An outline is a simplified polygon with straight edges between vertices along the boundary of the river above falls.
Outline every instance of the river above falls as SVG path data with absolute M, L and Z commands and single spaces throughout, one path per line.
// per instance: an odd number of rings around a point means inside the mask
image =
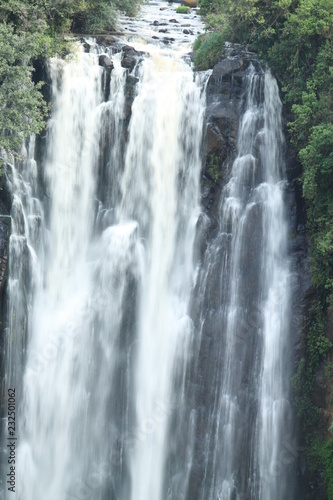
M 192 51 L 193 44 L 198 35 L 204 33 L 204 25 L 197 9 L 191 8 L 189 14 L 179 14 L 176 11 L 180 4 L 163 1 L 154 1 L 142 7 L 138 18 L 131 18 L 127 16 L 120 16 L 119 22 L 121 37 L 131 44 L 152 45 L 156 45 L 167 50 L 180 51 L 185 54 Z

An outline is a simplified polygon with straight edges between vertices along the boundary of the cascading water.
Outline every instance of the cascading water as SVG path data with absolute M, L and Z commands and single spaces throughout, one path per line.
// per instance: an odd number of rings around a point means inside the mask
M 160 3 L 147 7 L 130 44 L 145 52 L 130 70 L 123 68 L 121 44 L 106 51 L 113 63 L 109 88 L 97 59 L 106 50 L 88 39 L 92 53 L 79 52 L 65 63 L 56 59 L 49 62 L 53 112 L 48 124 L 45 158 L 38 175 L 34 154 L 34 138 L 30 139 L 27 161 L 8 169 L 9 186 L 13 196 L 8 311 L 7 383 L 19 386 L 17 500 L 217 500 L 279 500 L 293 498 L 291 481 L 282 458 L 285 433 L 293 431 L 288 400 L 290 357 L 288 349 L 290 271 L 287 254 L 287 226 L 284 213 L 281 108 L 277 86 L 270 73 L 250 65 L 244 80 L 244 99 L 235 160 L 222 193 L 218 229 L 199 266 L 197 229 L 200 216 L 201 139 L 205 105 L 204 84 L 209 74 L 195 75 L 183 59 L 189 47 L 180 48 L 181 31 L 175 26 L 175 46 L 142 43 L 139 34 L 150 35 L 152 16 L 161 16 Z M 214 365 L 206 379 L 200 375 L 203 350 L 207 317 L 214 318 Z M 205 306 L 212 282 L 218 290 L 221 305 L 213 311 Z M 204 404 L 203 392 L 213 395 Z M 130 118 L 127 96 L 131 88 Z M 254 317 L 254 328 L 248 327 Z
M 170 413 L 173 388 L 173 374 L 176 366 L 188 357 L 191 350 L 192 327 L 188 312 L 188 306 L 193 279 L 193 244 L 198 211 L 200 163 L 199 151 L 202 131 L 203 103 L 200 96 L 200 89 L 193 81 L 192 71 L 184 62 L 166 59 L 152 53 L 150 58 L 145 60 L 140 69 L 140 88 L 138 96 L 133 105 L 133 113 L 129 132 L 130 136 L 126 157 L 123 184 L 123 200 L 120 210 L 120 220 L 133 219 L 139 223 L 141 237 L 145 240 L 142 246 L 143 263 L 138 333 L 137 357 L 135 371 L 135 395 L 137 419 L 144 431 L 144 438 L 138 440 L 131 461 L 132 492 L 131 499 L 142 500 L 147 498 L 166 499 L 163 482 L 168 436 L 168 418 L 161 418 L 155 428 L 156 406 L 160 401 Z M 152 470 L 151 479 L 147 481 L 146 470 Z
M 290 275 L 287 251 L 287 225 L 284 209 L 284 193 L 283 141 L 281 121 L 281 105 L 276 82 L 269 73 L 250 65 L 245 80 L 244 111 L 240 122 L 237 146 L 237 156 L 232 166 L 229 179 L 222 192 L 219 233 L 207 251 L 208 257 L 202 271 L 203 288 L 199 289 L 203 299 L 215 274 L 217 262 L 221 273 L 220 284 L 220 307 L 217 313 L 222 336 L 218 344 L 218 354 L 213 383 L 212 409 L 203 423 L 208 429 L 204 443 L 205 469 L 198 497 L 203 500 L 263 499 L 270 500 L 293 498 L 293 484 L 286 467 L 295 460 L 283 446 L 291 442 L 292 417 L 289 400 L 290 358 L 288 343 L 290 323 Z M 202 322 L 204 326 L 211 313 L 202 311 Z

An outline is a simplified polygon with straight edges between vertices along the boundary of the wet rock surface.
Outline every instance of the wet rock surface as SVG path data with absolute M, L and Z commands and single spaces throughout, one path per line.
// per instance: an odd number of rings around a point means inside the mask
M 106 55 L 100 55 L 99 58 L 99 65 L 103 67 L 105 71 L 103 75 L 103 85 L 105 96 L 105 101 L 107 101 L 110 93 L 110 87 L 111 71 L 113 70 L 114 66 L 112 60 Z
M 123 67 L 127 69 L 131 72 L 138 63 L 143 59 L 144 53 L 145 52 L 140 52 L 131 47 L 127 45 L 123 47 L 122 52 L 122 56 L 121 63 Z

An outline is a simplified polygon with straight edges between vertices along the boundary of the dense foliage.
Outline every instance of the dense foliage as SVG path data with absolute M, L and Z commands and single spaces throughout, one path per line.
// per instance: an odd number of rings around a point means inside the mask
M 325 363 L 328 389 L 332 386 L 330 365 L 331 343 L 326 336 L 328 311 L 333 308 L 333 0 L 236 0 L 200 0 L 200 11 L 206 17 L 207 33 L 196 42 L 196 65 L 203 70 L 212 66 L 222 55 L 225 41 L 240 43 L 254 50 L 270 64 L 281 85 L 284 101 L 292 116 L 292 121 L 288 124 L 292 145 L 296 148 L 304 172 L 298 181 L 302 183 L 307 212 L 307 221 L 311 244 L 311 271 L 315 299 L 311 314 L 312 318 L 305 339 L 306 351 L 293 378 L 297 409 L 303 428 L 307 444 L 309 461 L 316 468 L 321 464 L 325 471 L 325 480 L 329 498 L 333 500 L 333 440 L 326 441 L 318 437 L 320 412 L 313 402 L 314 382 L 319 363 Z M 320 431 L 325 438 L 326 429 Z
M 142 0 L 0 0 L 0 104 L 2 111 L 0 118 L 0 147 L 13 151 L 17 150 L 22 143 L 22 138 L 32 133 L 38 133 L 43 129 L 47 108 L 41 93 L 41 83 L 34 85 L 33 80 L 33 64 L 35 60 L 58 54 L 62 55 L 67 52 L 69 48 L 63 36 L 69 33 L 82 33 L 91 34 L 114 29 L 117 19 L 116 14 L 119 9 L 130 15 L 135 15 Z
M 183 14 L 188 14 L 190 11 L 190 7 L 182 5 L 180 6 L 176 9 L 176 13 Z

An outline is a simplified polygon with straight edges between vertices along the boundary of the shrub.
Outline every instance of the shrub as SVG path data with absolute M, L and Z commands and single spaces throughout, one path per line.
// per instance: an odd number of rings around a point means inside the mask
M 198 70 L 206 70 L 213 67 L 219 60 L 223 54 L 225 42 L 226 41 L 223 33 L 211 33 L 203 37 L 197 39 L 194 45 L 194 50 L 197 50 L 194 61 L 195 65 Z
M 106 3 L 102 3 L 96 7 L 98 8 L 88 10 L 85 20 L 84 32 L 89 33 L 99 33 L 104 31 L 113 30 L 116 25 L 116 11 L 114 7 Z
M 182 5 L 180 6 L 176 9 L 176 13 L 181 14 L 186 14 L 190 12 L 190 7 Z
M 203 35 L 199 35 L 195 41 L 193 46 L 193 50 L 196 51 L 199 49 L 205 38 L 205 36 Z

